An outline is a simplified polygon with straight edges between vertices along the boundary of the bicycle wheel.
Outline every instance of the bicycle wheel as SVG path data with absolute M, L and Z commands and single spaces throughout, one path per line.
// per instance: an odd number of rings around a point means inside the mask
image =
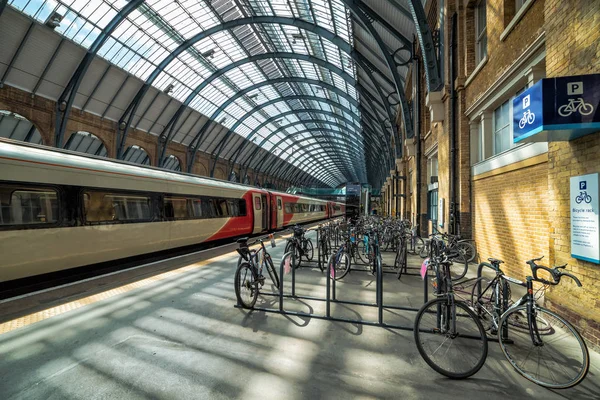
M 450 267 L 451 279 L 454 281 L 461 279 L 465 276 L 468 270 L 468 264 L 466 263 L 462 260 L 456 259 L 452 264 Z
M 364 264 L 370 264 L 371 258 L 369 252 L 368 250 L 367 252 L 367 246 L 364 241 L 362 239 L 358 245 L 358 253 L 361 260 Z
M 253 267 L 247 262 L 242 262 L 236 271 L 234 282 L 235 293 L 239 304 L 243 307 L 248 309 L 252 308 L 256 302 L 258 294 L 258 282 L 256 274 Z
M 494 324 L 498 322 L 498 316 L 505 311 L 505 290 L 507 294 L 507 299 L 510 299 L 510 289 L 507 283 L 503 281 L 503 283 L 506 287 L 503 291 L 500 280 L 496 278 L 492 280 L 486 277 L 480 277 L 475 282 L 472 288 L 471 297 L 471 305 L 482 322 L 486 330 L 491 330 L 493 334 L 497 334 L 497 326 Z M 478 286 L 482 290 L 478 293 Z M 499 304 L 499 310 L 495 309 Z M 496 302 L 497 296 L 499 301 Z
M 269 254 L 265 254 L 265 265 L 271 279 L 273 283 L 276 288 L 279 288 L 279 284 L 280 284 L 278 275 L 273 263 L 271 256 Z
M 314 248 L 311 240 L 310 239 L 306 239 L 303 243 L 304 249 L 304 255 L 309 262 L 312 261 L 314 254 Z
M 589 369 L 589 352 L 580 334 L 571 324 L 555 313 L 551 311 L 535 305 L 533 313 L 532 323 L 548 324 L 552 329 L 548 332 L 539 336 L 543 345 L 534 344 L 529 329 L 509 329 L 508 340 L 500 338 L 500 346 L 505 356 L 518 373 L 527 379 L 541 386 L 554 389 L 562 389 L 574 386 L 581 382 L 585 377 Z M 501 325 L 508 321 L 513 313 L 527 313 L 527 306 L 524 305 L 511 310 L 501 318 Z
M 342 251 L 342 253 L 337 256 L 334 256 L 335 280 L 339 280 L 343 278 L 347 275 L 350 270 L 351 264 L 350 258 L 346 251 Z
M 284 253 L 292 252 L 293 250 L 294 256 L 293 260 L 294 260 L 293 268 L 296 269 L 300 267 L 301 263 L 300 249 L 298 247 L 294 242 L 290 241 L 286 245 Z
M 422 258 L 426 258 L 428 256 L 429 250 L 429 245 L 426 243 L 425 242 L 422 248 L 421 248 L 419 252 L 419 256 Z
M 464 241 L 459 241 L 456 245 L 462 255 L 463 253 L 466 260 L 468 264 L 475 260 L 477 253 L 475 247 L 472 243 Z
M 425 303 L 419 311 L 415 319 L 414 336 L 418 351 L 429 366 L 439 373 L 453 379 L 464 379 L 478 372 L 485 362 L 488 350 L 487 339 L 483 326 L 473 311 L 465 304 L 459 301 L 454 302 L 454 312 L 448 298 L 438 298 Z M 451 329 L 455 324 L 456 330 Z
M 397 262 L 395 263 L 395 267 L 398 268 L 397 273 L 397 279 L 401 279 L 402 273 L 405 272 L 406 268 L 407 268 L 405 260 L 406 260 L 406 254 L 407 250 L 405 246 L 398 246 L 398 251 L 396 252 Z
M 420 254 L 421 250 L 423 249 L 425 245 L 423 239 L 420 237 L 416 237 L 413 239 L 409 239 L 410 241 L 414 240 L 414 247 L 411 246 L 412 248 L 408 250 L 410 254 L 416 255 Z

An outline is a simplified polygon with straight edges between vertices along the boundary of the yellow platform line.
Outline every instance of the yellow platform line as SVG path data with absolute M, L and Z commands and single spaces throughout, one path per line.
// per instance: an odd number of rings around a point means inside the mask
M 147 278 L 99 293 L 80 299 L 53 307 L 11 320 L 0 324 L 0 335 L 44 320 L 100 301 L 144 287 L 152 283 L 170 278 L 185 273 L 231 256 L 232 252 L 210 259 L 192 264 Z

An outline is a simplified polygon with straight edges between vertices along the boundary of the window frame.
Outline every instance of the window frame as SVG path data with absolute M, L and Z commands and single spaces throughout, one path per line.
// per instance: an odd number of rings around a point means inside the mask
M 79 197 L 80 204 L 82 205 L 80 209 L 81 213 L 81 221 L 83 226 L 91 226 L 115 224 L 147 223 L 161 221 L 160 216 L 160 212 L 157 214 L 158 206 L 157 202 L 159 193 L 153 192 L 126 191 L 122 190 L 113 190 L 102 188 L 89 188 L 85 187 L 80 190 Z M 147 197 L 149 201 L 148 208 L 149 206 L 150 215 L 150 219 L 135 219 L 103 221 L 88 221 L 84 198 L 86 192 L 104 193 L 105 195 L 109 194 L 117 196 L 125 196 L 130 195 L 133 197 Z M 162 202 L 163 208 L 162 212 L 164 212 L 164 202 Z
M 42 185 L 27 183 L 8 181 L 0 181 L 0 187 L 7 186 L 12 186 L 15 188 L 11 192 L 10 196 L 12 200 L 12 194 L 16 191 L 34 191 L 51 190 L 56 193 L 57 211 L 57 216 L 55 222 L 41 222 L 29 224 L 0 224 L 0 231 L 9 230 L 38 229 L 47 229 L 61 226 L 63 222 L 65 213 L 64 210 L 64 194 L 61 187 L 56 185 Z
M 474 8 L 475 32 L 475 65 L 478 65 L 487 57 L 487 0 L 479 0 L 476 4 Z M 483 27 L 480 15 L 480 10 L 485 7 L 485 16 L 483 19 Z

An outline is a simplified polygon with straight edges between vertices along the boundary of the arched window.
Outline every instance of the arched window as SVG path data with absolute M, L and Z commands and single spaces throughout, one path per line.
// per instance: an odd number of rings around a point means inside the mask
M 134 163 L 144 165 L 150 165 L 151 163 L 150 158 L 147 152 L 141 147 L 136 145 L 132 145 L 126 150 L 123 156 L 123 160 Z
M 0 137 L 2 137 L 25 142 L 37 144 L 43 144 L 42 138 L 40 133 L 32 122 L 31 122 L 26 118 L 18 114 L 4 110 L 0 110 Z
M 215 171 L 214 177 L 218 179 L 225 180 L 225 173 L 222 168 L 218 167 L 217 167 Z
M 235 171 L 232 171 L 229 177 L 229 181 L 234 182 L 238 182 L 238 177 Z
M 79 131 L 72 134 L 69 138 L 67 142 L 64 147 L 66 150 L 70 150 L 104 157 L 108 156 L 107 150 L 104 144 L 98 137 L 91 133 L 83 131 Z
M 249 185 L 250 183 L 250 177 L 246 174 L 243 180 L 243 183 Z
M 181 171 L 181 165 L 180 161 L 177 157 L 173 155 L 170 155 L 164 159 L 163 168 L 175 171 Z

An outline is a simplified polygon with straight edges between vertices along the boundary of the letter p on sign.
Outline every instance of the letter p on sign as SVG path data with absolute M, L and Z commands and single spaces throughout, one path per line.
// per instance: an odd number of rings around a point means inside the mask
M 582 95 L 583 93 L 583 82 L 571 82 L 567 84 L 567 89 L 568 95 Z

